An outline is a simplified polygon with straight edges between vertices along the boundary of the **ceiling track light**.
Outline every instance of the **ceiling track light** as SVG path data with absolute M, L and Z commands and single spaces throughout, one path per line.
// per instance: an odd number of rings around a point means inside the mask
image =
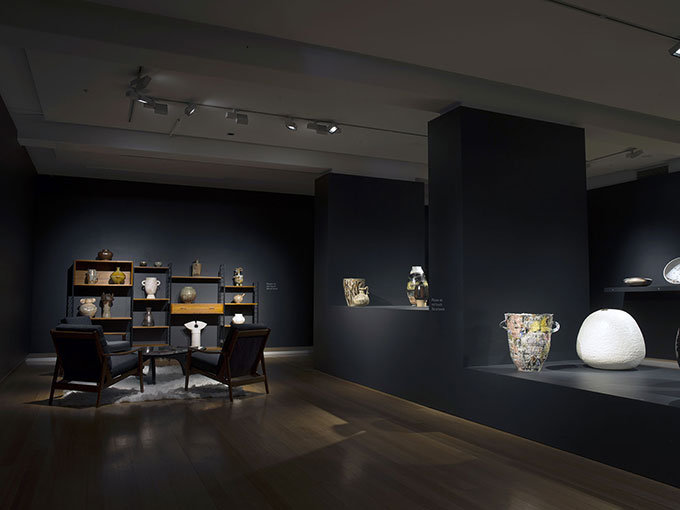
M 249 125 L 249 119 L 247 114 L 238 112 L 236 109 L 231 109 L 225 114 L 225 118 L 232 120 L 234 120 L 236 124 L 243 125 Z
M 186 106 L 184 110 L 184 114 L 188 117 L 190 117 L 196 112 L 197 108 L 196 104 L 192 103 Z
M 669 50 L 670 55 L 680 58 L 680 42 L 679 42 L 676 44 L 671 48 Z
M 147 88 L 151 80 L 151 77 L 147 75 L 141 76 L 134 79 L 129 83 L 129 87 L 135 91 L 139 91 Z
M 342 131 L 341 130 L 340 126 L 332 122 L 331 122 L 328 127 L 328 133 L 331 134 L 338 134 Z
M 292 131 L 296 131 L 298 129 L 297 125 L 291 117 L 285 119 L 285 124 L 286 128 Z

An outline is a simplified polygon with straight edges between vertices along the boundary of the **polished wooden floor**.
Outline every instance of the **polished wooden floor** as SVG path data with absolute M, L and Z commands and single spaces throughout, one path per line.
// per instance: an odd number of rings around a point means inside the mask
M 47 407 L 51 370 L 49 366 L 22 366 L 0 384 L 0 502 L 2 508 L 79 509 L 207 509 L 218 508 L 243 509 L 500 509 L 516 510 L 585 509 L 680 509 L 680 490 L 423 407 L 314 371 L 308 358 L 272 358 L 268 363 L 272 393 L 265 397 L 260 386 L 247 387 L 248 395 L 230 405 L 228 399 L 120 404 L 94 408 Z

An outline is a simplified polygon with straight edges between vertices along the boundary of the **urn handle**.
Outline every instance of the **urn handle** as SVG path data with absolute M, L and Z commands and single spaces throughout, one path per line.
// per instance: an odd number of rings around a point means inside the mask
M 506 330 L 507 332 L 507 324 L 505 319 L 499 323 L 499 327 Z
M 554 333 L 560 330 L 560 326 L 559 322 L 555 321 L 553 321 L 553 327 L 551 332 Z
M 146 282 L 146 280 L 143 280 L 141 283 L 142 286 L 145 286 Z

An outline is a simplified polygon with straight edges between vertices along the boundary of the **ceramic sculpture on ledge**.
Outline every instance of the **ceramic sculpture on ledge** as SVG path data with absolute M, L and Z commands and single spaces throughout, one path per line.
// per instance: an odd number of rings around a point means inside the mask
M 185 323 L 184 326 L 191 331 L 191 347 L 196 347 L 196 348 L 201 346 L 201 332 L 207 325 L 207 323 L 200 321 L 195 320 Z
M 366 285 L 366 280 L 363 278 L 343 278 L 343 286 L 346 302 L 349 307 L 361 306 L 365 306 L 369 304 L 368 288 Z
M 612 370 L 623 370 L 635 368 L 642 362 L 646 353 L 645 343 L 641 330 L 632 316 L 623 310 L 613 309 L 603 309 L 592 313 L 584 321 L 578 333 L 576 346 L 578 356 L 588 365 L 594 368 Z
M 511 313 L 506 313 L 505 318 L 499 326 L 507 331 L 510 354 L 513 362 L 519 371 L 524 372 L 540 371 L 549 353 L 551 342 L 551 334 L 557 332 L 560 328 L 559 323 L 553 320 L 553 314 Z
M 140 283 L 143 287 L 146 294 L 146 299 L 155 299 L 156 297 L 155 295 L 161 283 L 156 277 L 147 277 Z

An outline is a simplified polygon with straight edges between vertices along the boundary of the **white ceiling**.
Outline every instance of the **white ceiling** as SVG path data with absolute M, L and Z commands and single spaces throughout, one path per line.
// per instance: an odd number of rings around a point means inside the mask
M 427 122 L 455 103 L 585 127 L 588 160 L 635 146 L 646 151 L 642 158 L 615 157 L 592 163 L 587 174 L 592 177 L 654 166 L 680 157 L 680 62 L 666 53 L 673 41 L 541 0 L 420 1 L 393 0 L 329 3 L 295 0 L 283 2 L 193 1 L 134 2 L 125 0 L 25 2 L 0 5 L 0 92 L 15 121 L 21 143 L 27 146 L 39 172 L 44 173 L 312 194 L 314 178 L 327 171 L 412 180 L 427 178 Z M 137 106 L 130 123 L 124 91 L 139 65 L 152 79 L 147 94 L 157 97 L 309 118 L 337 120 L 343 127 L 342 135 L 320 136 L 306 129 L 301 119 L 297 133 L 285 129 L 282 118 L 250 113 L 248 127 L 225 120 L 222 110 L 202 108 L 191 118 L 183 117 L 183 105 L 171 103 L 168 117 Z M 573 0 L 576 4 L 668 33 L 680 33 L 680 3 L 667 0 L 622 3 L 615 0 Z

